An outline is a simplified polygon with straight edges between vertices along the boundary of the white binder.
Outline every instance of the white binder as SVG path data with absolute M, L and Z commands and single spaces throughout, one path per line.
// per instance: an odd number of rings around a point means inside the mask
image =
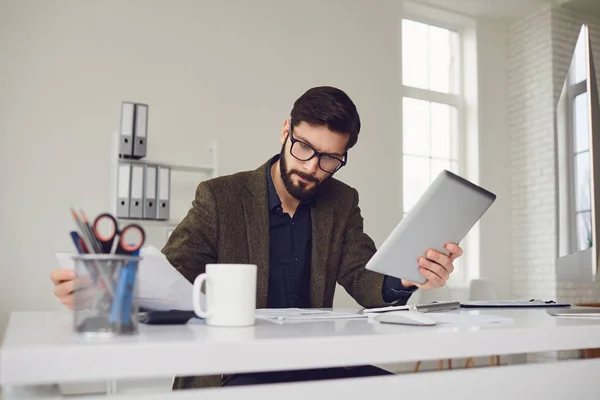
M 156 197 L 157 193 L 156 189 L 157 177 L 157 167 L 154 165 L 145 165 L 144 184 L 144 196 L 143 219 L 156 219 L 156 210 L 157 206 Z
M 129 218 L 130 194 L 131 164 L 125 163 L 123 164 L 119 164 L 118 169 L 117 197 L 117 207 L 116 211 L 117 215 L 117 218 Z
M 121 112 L 120 140 L 119 149 L 119 154 L 125 158 L 131 158 L 133 155 L 133 141 L 134 137 L 135 115 L 135 104 L 130 102 L 123 102 Z
M 135 125 L 134 129 L 133 152 L 133 157 L 138 159 L 146 156 L 147 137 L 148 117 L 148 105 L 144 104 L 135 104 Z
M 141 219 L 143 216 L 143 198 L 144 176 L 144 165 L 131 164 L 131 188 L 129 216 L 131 218 L 137 218 Z
M 157 173 L 157 194 L 158 200 L 157 215 L 157 219 L 162 220 L 169 220 L 170 198 L 170 167 L 159 166 Z

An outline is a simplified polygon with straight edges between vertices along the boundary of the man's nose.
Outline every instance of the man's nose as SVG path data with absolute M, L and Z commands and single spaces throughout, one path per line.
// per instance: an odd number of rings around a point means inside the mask
M 319 167 L 318 166 L 319 160 L 317 156 L 316 156 L 311 159 L 304 162 L 304 168 L 307 173 L 311 174 L 315 174 L 317 171 Z

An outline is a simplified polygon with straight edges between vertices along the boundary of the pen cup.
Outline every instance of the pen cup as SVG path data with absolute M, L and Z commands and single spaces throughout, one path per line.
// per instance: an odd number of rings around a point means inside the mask
M 138 317 L 137 290 L 137 273 L 140 257 L 127 255 L 103 254 L 86 254 L 84 255 L 74 255 L 76 277 L 74 295 L 74 328 L 75 332 L 93 336 L 106 336 L 130 334 L 137 334 L 139 321 Z

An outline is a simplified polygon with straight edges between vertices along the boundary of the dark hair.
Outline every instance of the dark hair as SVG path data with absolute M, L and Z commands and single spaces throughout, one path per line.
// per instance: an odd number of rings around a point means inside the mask
M 325 125 L 332 131 L 351 135 L 346 149 L 353 147 L 357 142 L 361 124 L 359 116 L 355 105 L 346 93 L 339 89 L 329 86 L 313 87 L 307 91 L 295 101 L 291 113 L 291 126 L 296 126 L 303 121 L 312 125 Z

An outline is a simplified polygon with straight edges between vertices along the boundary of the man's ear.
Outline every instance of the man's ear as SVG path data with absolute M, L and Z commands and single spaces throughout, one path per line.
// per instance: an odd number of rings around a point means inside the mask
M 290 129 L 291 125 L 290 120 L 285 120 L 283 126 L 280 138 L 280 144 L 284 144 L 286 139 L 289 134 Z

